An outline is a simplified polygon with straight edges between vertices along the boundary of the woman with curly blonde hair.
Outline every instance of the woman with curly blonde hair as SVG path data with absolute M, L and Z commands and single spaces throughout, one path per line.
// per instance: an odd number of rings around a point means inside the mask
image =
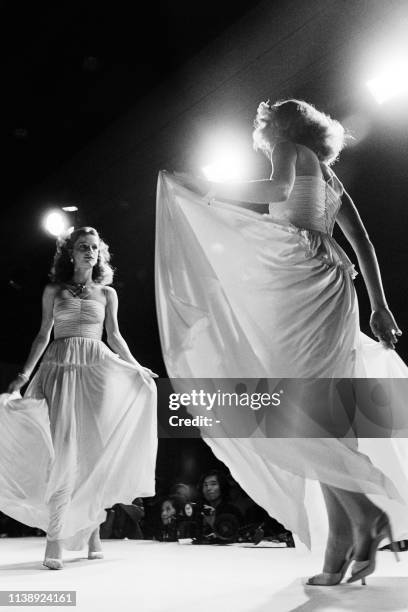
M 345 132 L 341 124 L 302 100 L 289 99 L 273 103 L 263 102 L 258 106 L 253 135 L 254 147 L 266 154 L 271 163 L 271 178 L 222 184 L 184 175 L 161 173 L 159 179 L 157 217 L 157 296 L 162 346 L 169 376 L 226 379 L 268 379 L 269 392 L 284 389 L 285 378 L 294 382 L 282 399 L 282 410 L 270 408 L 251 420 L 251 415 L 237 410 L 231 423 L 221 412 L 216 430 L 207 427 L 205 439 L 247 493 L 310 547 L 310 519 L 314 515 L 304 491 L 315 488 L 311 481 L 320 483 L 327 511 L 329 530 L 323 572 L 309 579 L 309 585 L 331 586 L 340 583 L 353 560 L 351 581 L 362 580 L 374 571 L 377 547 L 382 539 L 391 537 L 391 523 L 402 539 L 407 531 L 408 484 L 397 440 L 356 440 L 353 436 L 353 424 L 346 421 L 349 411 L 361 424 L 359 406 L 343 406 L 338 384 L 339 379 L 408 378 L 408 369 L 393 349 L 401 333 L 385 298 L 375 251 L 354 203 L 330 167 L 344 146 Z M 353 284 L 354 266 L 332 235 L 336 221 L 354 249 L 367 289 L 372 309 L 370 324 L 378 343 L 360 332 L 357 300 Z M 391 402 L 391 423 L 406 422 L 398 412 L 404 404 Z M 251 435 L 263 425 L 271 440 Z
M 52 282 L 45 287 L 42 303 L 42 323 L 22 370 L 10 384 L 0 403 L 0 423 L 2 427 L 2 440 L 0 446 L 0 508 L 7 514 L 26 524 L 41 528 L 48 533 L 44 565 L 51 569 L 63 569 L 62 549 L 79 550 L 88 544 L 88 559 L 103 558 L 98 530 L 105 517 L 105 509 L 118 502 L 129 503 L 136 497 L 154 494 L 155 449 L 157 445 L 154 373 L 137 363 L 120 333 L 117 320 L 118 300 L 116 292 L 110 285 L 113 277 L 108 246 L 93 227 L 82 227 L 57 241 L 57 248 L 50 276 Z M 52 329 L 55 335 L 22 399 L 17 393 L 29 380 L 49 342 Z M 101 341 L 104 327 L 108 343 L 114 353 Z
M 73 231 L 66 236 L 57 239 L 57 246 L 50 274 L 50 280 L 54 283 L 69 283 L 75 275 L 73 254 L 75 243 L 80 236 L 93 236 L 99 240 L 97 260 L 92 268 L 92 282 L 104 285 L 109 285 L 113 282 L 114 271 L 109 262 L 111 258 L 108 245 L 102 240 L 95 229 L 90 227 L 84 227 Z
M 316 109 L 311 105 L 303 101 L 291 99 L 285 101 L 277 102 L 272 105 L 268 101 L 260 103 L 254 123 L 253 140 L 255 150 L 261 150 L 270 158 L 274 147 L 281 141 L 290 141 L 306 146 L 313 151 L 321 163 L 330 165 L 334 163 L 345 144 L 345 130 L 341 124 L 324 113 Z

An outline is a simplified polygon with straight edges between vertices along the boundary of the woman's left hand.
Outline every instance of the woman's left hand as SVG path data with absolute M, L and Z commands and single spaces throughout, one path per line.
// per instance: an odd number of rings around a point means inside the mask
M 141 375 L 145 377 L 152 378 L 157 378 L 159 377 L 158 374 L 157 374 L 148 368 L 146 367 L 142 367 L 140 371 Z
M 372 312 L 370 322 L 371 329 L 373 333 L 383 345 L 386 348 L 394 349 L 398 340 L 397 336 L 402 335 L 402 331 L 399 328 L 392 314 L 389 309 L 384 307 L 385 308 L 380 308 Z

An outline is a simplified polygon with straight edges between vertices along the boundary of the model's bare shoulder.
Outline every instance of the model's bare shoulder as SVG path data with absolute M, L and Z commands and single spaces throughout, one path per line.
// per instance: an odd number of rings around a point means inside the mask
M 103 285 L 103 289 L 102 289 L 106 296 L 107 295 L 117 295 L 117 293 L 115 289 L 113 287 L 105 285 L 104 287 Z
M 113 287 L 109 286 L 104 286 L 102 290 L 102 291 L 106 298 L 107 302 L 113 302 L 117 301 L 118 298 L 116 290 Z
M 61 288 L 59 284 L 57 283 L 49 283 L 45 285 L 43 292 L 43 297 L 48 299 L 55 298 L 56 296 L 59 292 Z

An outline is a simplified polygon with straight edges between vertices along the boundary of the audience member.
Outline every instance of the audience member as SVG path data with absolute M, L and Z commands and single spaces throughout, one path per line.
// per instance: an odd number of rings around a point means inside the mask
M 140 523 L 145 514 L 143 502 L 142 498 L 137 498 L 130 504 L 117 503 L 111 508 L 107 510 L 107 517 L 104 523 L 102 523 L 100 530 L 100 537 L 106 539 L 110 538 L 117 539 L 143 539 L 143 535 Z

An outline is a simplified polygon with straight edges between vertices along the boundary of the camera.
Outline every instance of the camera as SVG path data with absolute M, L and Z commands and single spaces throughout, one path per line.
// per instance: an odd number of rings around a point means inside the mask
M 248 529 L 241 527 L 239 519 L 233 513 L 224 512 L 216 516 L 216 508 L 202 503 L 190 502 L 185 504 L 182 510 L 182 516 L 179 523 L 179 531 L 182 537 L 192 539 L 194 544 L 227 544 L 240 541 L 252 541 L 252 533 L 249 537 L 250 539 L 246 540 Z M 205 520 L 210 517 L 214 517 L 213 521 Z

